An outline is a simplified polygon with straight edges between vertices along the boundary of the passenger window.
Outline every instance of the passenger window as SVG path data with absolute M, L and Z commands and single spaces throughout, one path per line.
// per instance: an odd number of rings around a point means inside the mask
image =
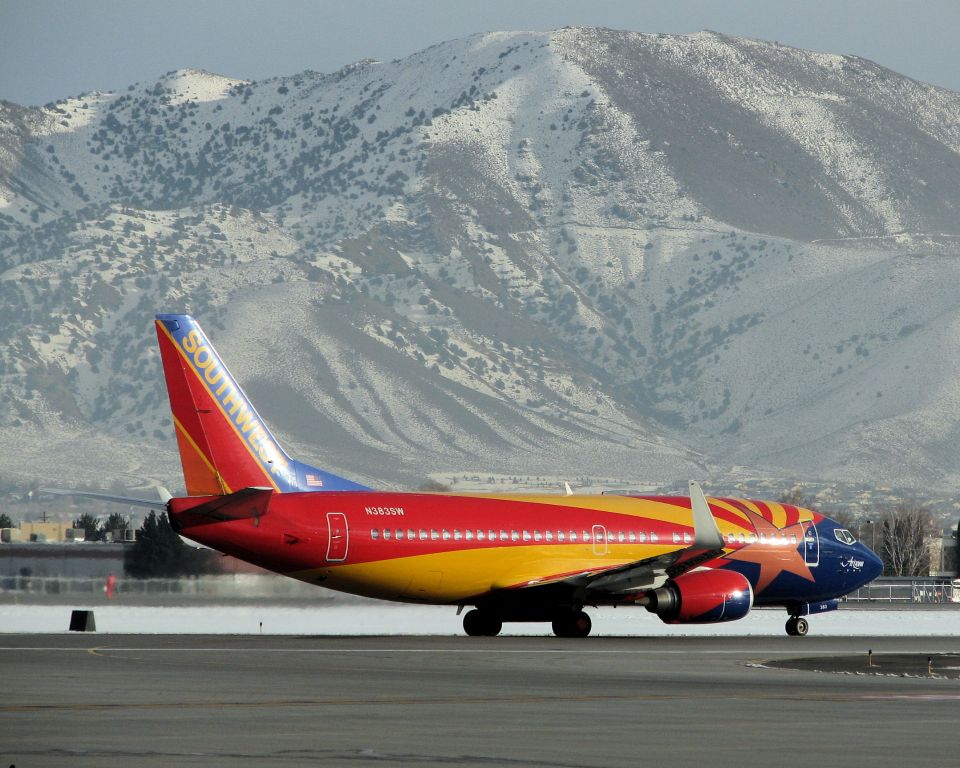
M 692 538 L 689 533 L 685 532 L 683 534 L 683 541 L 685 544 L 689 544 L 692 542 Z
M 454 533 L 454 540 L 458 540 L 458 541 L 462 539 L 462 534 L 460 530 L 455 528 Z
M 383 539 L 386 540 L 390 540 L 391 536 L 391 531 L 388 529 L 384 529 L 383 532 Z
M 628 536 L 628 540 L 631 544 L 636 542 L 636 533 L 634 532 L 629 532 Z
M 540 541 L 542 540 L 542 536 L 540 531 L 534 531 L 534 541 Z
M 757 543 L 757 538 L 756 534 L 749 534 L 748 539 L 751 544 Z
M 413 529 L 407 529 L 407 539 L 410 540 L 415 540 L 416 537 L 415 532 Z
M 675 532 L 672 535 L 672 539 L 674 544 L 679 544 L 680 542 L 680 537 L 679 533 Z
M 529 532 L 525 530 L 522 533 L 522 538 L 524 542 L 530 541 L 531 537 Z
M 377 529 L 371 529 L 370 534 L 371 539 L 374 540 L 378 540 L 379 538 L 379 530 Z
M 504 530 L 500 530 L 499 533 L 499 540 L 502 541 L 507 541 L 508 539 L 508 535 L 506 531 Z
M 421 541 L 425 541 L 427 538 L 427 534 L 426 530 L 420 528 L 418 536 Z
M 430 536 L 431 540 L 435 540 L 434 541 L 439 539 L 439 535 L 437 530 L 435 529 L 431 529 L 430 532 Z
M 491 541 L 496 541 L 496 532 L 492 530 L 488 530 L 488 539 Z
M 645 543 L 647 539 L 647 534 L 644 532 L 640 532 L 638 535 L 638 539 L 640 543 Z
M 451 536 L 449 531 L 443 528 L 442 532 L 441 537 L 442 535 L 442 540 L 446 541 L 450 540 Z
M 548 543 L 553 541 L 553 532 L 551 531 L 546 531 L 544 535 L 545 535 L 545 539 Z
M 519 535 L 518 531 L 514 530 L 511 530 L 511 536 L 510 534 L 511 541 L 518 541 L 519 539 Z
M 744 544 L 746 542 L 745 535 L 746 534 L 741 533 L 739 534 L 738 535 L 738 540 L 740 544 Z
M 465 531 L 465 539 L 469 541 L 474 539 L 474 535 L 473 531 L 469 530 L 466 530 L 468 531 Z
M 566 534 L 562 531 L 558 531 L 557 534 L 557 538 L 558 542 L 565 542 L 566 540 Z
M 649 536 L 650 542 L 653 543 L 657 543 L 658 541 L 658 536 L 655 532 L 651 532 Z
M 569 531 L 569 539 L 572 543 L 577 541 L 577 533 L 573 531 Z
M 403 540 L 403 530 L 398 528 L 395 532 L 395 538 L 398 540 Z
M 483 530 L 479 530 L 478 532 L 477 530 L 476 536 L 478 541 L 484 541 L 485 539 L 485 534 Z

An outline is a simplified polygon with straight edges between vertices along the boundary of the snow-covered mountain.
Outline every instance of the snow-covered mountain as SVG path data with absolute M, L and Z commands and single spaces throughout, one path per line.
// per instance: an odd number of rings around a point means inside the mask
M 103 482 L 156 479 L 175 486 L 179 473 L 151 322 L 156 310 L 195 313 L 290 452 L 350 476 L 409 485 L 436 471 L 655 479 L 736 475 L 739 466 L 787 476 L 946 487 L 959 481 L 960 321 L 960 95 L 910 80 L 871 62 L 705 32 L 685 37 L 567 28 L 548 33 L 493 33 L 447 42 L 393 63 L 363 61 L 328 76 L 312 72 L 255 83 L 185 69 L 117 93 L 92 93 L 37 109 L 0 104 L 0 471 L 8 475 Z

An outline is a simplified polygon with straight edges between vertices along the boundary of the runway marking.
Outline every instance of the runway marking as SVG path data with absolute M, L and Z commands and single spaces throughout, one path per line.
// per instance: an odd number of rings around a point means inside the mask
M 81 652 L 102 657 L 110 652 L 191 653 L 256 653 L 293 654 L 297 653 L 320 654 L 388 654 L 537 655 L 575 654 L 580 656 L 599 655 L 704 655 L 795 656 L 804 649 L 798 648 L 772 648 L 712 649 L 708 648 L 662 649 L 639 648 L 633 649 L 557 648 L 531 649 L 499 648 L 492 646 L 485 648 L 278 648 L 262 647 L 176 647 L 97 646 L 91 647 L 65 646 L 0 646 L 0 651 L 33 652 Z M 804 655 L 829 657 L 850 653 L 849 648 L 839 649 L 817 649 Z M 914 653 L 915 649 L 883 649 L 882 654 L 901 653 Z M 955 650 L 939 650 L 929 649 L 924 653 L 935 654 L 955 653 Z
M 741 692 L 671 694 L 665 693 L 558 695 L 540 694 L 525 694 L 492 696 L 400 697 L 366 698 L 280 699 L 256 701 L 143 702 L 16 705 L 0 706 L 0 713 L 76 710 L 84 711 L 128 709 L 156 710 L 161 709 L 191 709 L 224 708 L 233 709 L 275 707 L 401 706 L 431 704 L 510 704 L 624 701 L 660 701 L 692 699 L 721 701 L 726 700 L 757 699 L 773 701 L 785 700 L 826 701 L 874 701 L 897 700 L 930 701 L 960 700 L 960 693 L 868 693 L 846 692 L 842 693 L 814 692 L 799 694 L 795 692 L 766 693 L 750 691 Z
M 567 695 L 525 694 L 495 696 L 447 697 L 389 697 L 365 699 L 282 699 L 255 701 L 236 701 L 85 703 L 29 704 L 0 706 L 0 714 L 76 711 L 146 710 L 295 708 L 316 707 L 376 707 L 381 706 L 527 704 L 613 702 L 655 702 L 685 700 L 708 701 L 737 701 L 741 700 L 835 702 L 877 701 L 892 700 L 937 701 L 960 699 L 960 694 L 905 694 L 847 693 L 799 693 L 794 692 L 766 693 L 751 690 L 742 692 L 706 693 L 699 691 L 686 694 L 652 693 L 641 694 Z
M 165 653 L 194 652 L 227 653 L 245 652 L 262 653 L 313 653 L 332 654 L 341 653 L 374 654 L 392 653 L 401 654 L 543 654 L 612 655 L 628 654 L 653 655 L 661 654 L 674 655 L 707 654 L 715 655 L 730 654 L 743 654 L 745 650 L 705 649 L 692 650 L 688 649 L 663 650 L 635 649 L 608 650 L 594 649 L 503 649 L 493 647 L 468 649 L 406 648 L 320 648 L 208 647 L 182 647 L 176 648 L 154 647 L 124 647 L 102 646 L 88 647 L 58 646 L 36 647 L 12 647 L 0 647 L 0 651 L 75 651 L 98 655 L 102 652 L 139 651 Z M 775 654 L 785 652 L 781 650 L 761 650 L 750 649 L 751 653 Z
M 860 700 L 874 700 L 878 701 L 895 700 L 920 701 L 949 701 L 960 700 L 960 693 L 934 693 L 930 694 L 926 693 L 905 693 L 901 694 L 880 694 L 864 695 Z

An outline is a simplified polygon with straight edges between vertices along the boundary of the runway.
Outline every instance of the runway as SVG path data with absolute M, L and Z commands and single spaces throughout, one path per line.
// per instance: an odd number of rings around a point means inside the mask
M 954 679 L 843 674 L 770 668 L 766 662 L 796 658 L 861 657 L 869 647 L 878 659 L 960 652 L 960 639 L 875 637 L 611 638 L 568 640 L 549 638 L 52 635 L 0 635 L 0 764 L 19 766 L 317 765 L 360 766 L 369 764 L 592 767 L 706 763 L 745 766 L 826 764 L 940 766 L 954 762 L 960 682 Z

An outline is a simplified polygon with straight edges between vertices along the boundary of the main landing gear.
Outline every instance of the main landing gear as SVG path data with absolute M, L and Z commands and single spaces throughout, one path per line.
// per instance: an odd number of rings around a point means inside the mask
M 592 628 L 592 623 L 590 617 L 584 612 L 580 610 L 563 615 L 553 620 L 552 625 L 553 632 L 557 637 L 566 638 L 584 638 L 588 636 Z
M 463 620 L 463 626 L 465 631 L 468 636 L 494 636 L 498 635 L 502 628 L 502 622 L 499 618 L 479 609 L 473 609 L 466 613 Z
M 803 636 L 807 635 L 809 628 L 808 622 L 805 618 L 798 616 L 791 616 L 786 623 L 786 633 L 791 636 Z
M 584 638 L 588 636 L 592 628 L 592 623 L 590 617 L 580 609 L 556 615 L 552 622 L 552 628 L 555 635 L 562 638 Z M 502 620 L 500 616 L 483 609 L 472 609 L 465 614 L 463 620 L 463 628 L 468 636 L 495 636 L 499 634 L 502 628 Z M 549 617 L 519 616 L 510 620 L 542 621 Z

